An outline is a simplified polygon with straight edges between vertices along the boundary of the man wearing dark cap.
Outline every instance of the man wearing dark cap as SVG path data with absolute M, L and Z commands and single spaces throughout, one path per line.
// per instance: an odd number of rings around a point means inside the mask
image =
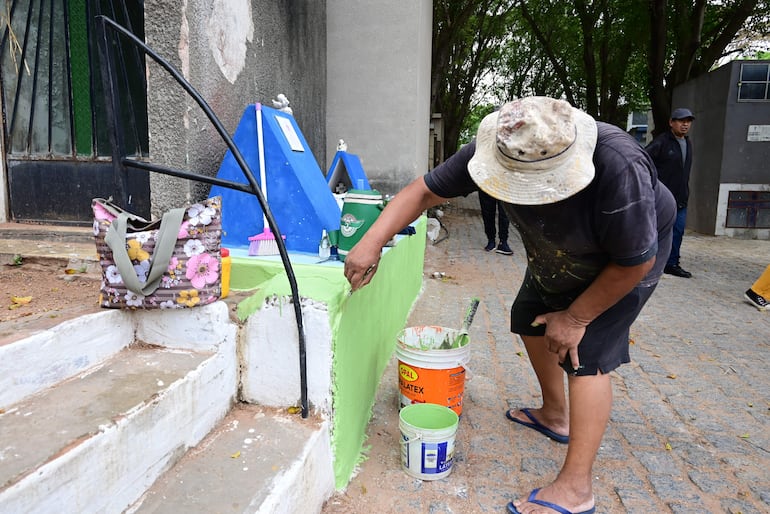
M 669 121 L 670 129 L 656 137 L 645 149 L 653 159 L 658 172 L 658 179 L 664 183 L 673 194 L 677 204 L 677 214 L 673 232 L 673 239 L 671 252 L 664 270 L 665 273 L 684 278 L 691 278 L 691 273 L 680 267 L 680 250 L 685 228 L 689 193 L 688 183 L 692 162 L 692 144 L 688 135 L 694 116 L 688 108 L 675 108 L 672 113 Z

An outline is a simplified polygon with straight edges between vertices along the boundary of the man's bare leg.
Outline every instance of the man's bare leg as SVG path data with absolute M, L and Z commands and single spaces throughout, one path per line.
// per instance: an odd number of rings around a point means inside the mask
M 543 336 L 522 336 L 529 358 L 538 380 L 541 390 L 543 403 L 541 408 L 533 408 L 528 410 L 540 423 L 558 434 L 569 435 L 569 412 L 564 383 L 565 372 L 558 364 L 558 355 L 548 350 Z M 522 412 L 511 410 L 510 415 L 524 422 L 531 422 Z
M 595 505 L 592 490 L 592 467 L 608 422 L 612 404 L 612 389 L 609 375 L 598 374 L 594 376 L 570 376 L 568 380 L 569 387 L 570 439 L 564 464 L 555 481 L 540 490 L 535 498 L 559 505 L 568 510 L 577 513 L 587 511 Z M 513 503 L 522 514 L 553 513 L 551 509 L 527 502 L 526 496 Z

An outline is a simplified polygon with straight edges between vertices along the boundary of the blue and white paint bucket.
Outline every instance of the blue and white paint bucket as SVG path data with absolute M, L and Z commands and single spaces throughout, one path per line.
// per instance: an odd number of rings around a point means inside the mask
M 399 417 L 399 426 L 401 434 L 401 449 L 402 467 L 407 474 L 416 478 L 424 480 L 435 480 L 443 478 L 450 474 L 453 462 L 456 432 L 458 427 L 459 417 L 452 409 L 441 405 L 426 403 L 408 405 L 400 410 Z

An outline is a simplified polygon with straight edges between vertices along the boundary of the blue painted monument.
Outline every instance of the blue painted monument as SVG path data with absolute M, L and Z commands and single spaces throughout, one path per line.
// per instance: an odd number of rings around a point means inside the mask
M 340 209 L 293 115 L 261 105 L 267 201 L 281 234 L 285 236 L 285 244 L 288 251 L 317 253 L 323 230 L 331 232 L 340 228 Z M 222 196 L 222 208 L 223 246 L 236 247 L 249 247 L 249 237 L 263 233 L 263 213 L 257 197 L 252 194 L 212 185 L 210 196 Z M 247 106 L 233 136 L 233 140 L 261 186 L 260 173 L 256 105 Z M 247 184 L 247 180 L 229 149 L 217 174 L 219 178 Z
M 369 190 L 371 188 L 358 156 L 342 150 L 338 150 L 326 175 L 326 180 L 330 190 L 334 193 L 341 193 L 351 189 L 364 190 Z M 341 183 L 344 190 L 338 191 L 337 189 Z

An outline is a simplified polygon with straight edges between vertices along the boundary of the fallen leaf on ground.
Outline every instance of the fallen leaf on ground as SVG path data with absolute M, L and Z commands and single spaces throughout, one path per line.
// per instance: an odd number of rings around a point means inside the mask
M 11 296 L 11 304 L 8 309 L 15 309 L 24 305 L 28 304 L 32 301 L 33 297 L 31 296 L 20 297 L 18 296 Z

